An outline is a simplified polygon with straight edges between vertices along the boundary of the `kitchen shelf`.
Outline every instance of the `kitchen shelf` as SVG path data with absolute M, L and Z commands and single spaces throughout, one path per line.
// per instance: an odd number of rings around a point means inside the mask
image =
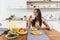
M 60 9 L 60 8 L 38 8 L 41 9 L 51 9 L 55 10 L 56 9 Z M 34 8 L 26 8 L 29 9 L 36 9 Z
M 27 3 L 60 3 L 60 1 L 27 1 Z
M 40 4 L 38 3 L 45 3 L 43 4 L 47 3 L 48 6 L 48 3 L 57 3 L 55 4 L 56 8 L 38 8 L 41 9 L 49 9 L 53 10 L 51 9 L 55 10 L 53 9 L 60 9 L 60 8 L 58 8 L 58 3 L 60 3 L 60 1 L 54 1 L 50 0 L 52 1 L 27 1 L 27 6 L 28 4 L 27 8 L 28 9 L 35 9 L 33 8 L 29 8 L 28 5 L 29 7 L 29 3 L 31 7 L 31 4 L 36 3 Z M 36 5 L 35 4 L 35 6 L 36 6 Z M 50 4 L 50 6 L 51 6 L 51 5 Z

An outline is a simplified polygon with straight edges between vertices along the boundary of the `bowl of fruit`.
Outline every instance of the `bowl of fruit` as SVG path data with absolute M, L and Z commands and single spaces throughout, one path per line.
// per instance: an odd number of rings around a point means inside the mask
M 25 35 L 23 34 L 27 34 L 27 29 L 23 28 L 20 28 L 18 34 Z

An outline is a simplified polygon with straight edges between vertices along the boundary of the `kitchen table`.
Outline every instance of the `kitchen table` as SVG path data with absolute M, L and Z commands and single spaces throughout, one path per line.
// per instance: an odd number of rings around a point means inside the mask
M 49 40 L 51 39 L 47 36 L 43 30 L 39 30 L 42 34 L 37 35 L 33 35 L 31 32 L 33 31 L 30 30 L 28 31 L 27 40 Z
M 11 40 L 50 40 L 48 36 L 47 36 L 43 30 L 39 30 L 43 33 L 40 35 L 32 35 L 31 32 L 33 31 L 29 30 L 28 29 L 28 34 L 20 36 L 22 35 L 20 35 L 16 38 Z M 1 35 L 0 36 L 0 40 L 10 40 L 5 37 L 5 34 Z
M 12 40 L 27 40 L 27 35 L 22 35 L 24 36 L 18 36 L 18 37 L 14 39 L 10 39 Z M 0 38 L 0 40 L 10 40 L 8 39 L 6 38 L 5 35 L 1 35 Z
M 6 28 L 0 28 L 0 32 L 1 36 L 0 34 L 0 40 L 10 40 L 5 37 L 7 35 L 3 33 L 5 32 L 3 31 L 9 30 Z M 23 36 L 20 35 L 18 36 L 14 39 L 10 39 L 13 40 L 27 40 L 27 35 L 21 35 Z M 2 33 L 2 34 L 1 35 L 1 33 Z

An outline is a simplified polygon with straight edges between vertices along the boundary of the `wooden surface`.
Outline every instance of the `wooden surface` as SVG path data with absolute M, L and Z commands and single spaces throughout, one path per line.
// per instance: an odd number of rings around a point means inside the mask
M 11 40 L 27 40 L 27 35 L 23 35 L 25 36 L 18 36 L 17 38 L 13 39 L 11 39 Z M 5 36 L 6 35 L 1 35 L 0 38 L 0 40 L 6 40 L 10 40 L 10 39 L 7 39 Z
M 44 31 L 48 36 L 50 39 L 51 40 L 60 40 L 60 33 L 54 30 L 49 30 L 51 31 L 44 30 Z
M 54 30 L 49 30 L 51 31 L 44 30 L 44 31 L 50 39 L 51 40 L 60 40 L 60 33 Z M 19 36 L 16 38 L 12 40 L 27 40 L 27 35 L 23 35 L 25 36 Z M 1 35 L 0 38 L 0 40 L 10 40 L 6 38 L 5 39 L 5 35 Z

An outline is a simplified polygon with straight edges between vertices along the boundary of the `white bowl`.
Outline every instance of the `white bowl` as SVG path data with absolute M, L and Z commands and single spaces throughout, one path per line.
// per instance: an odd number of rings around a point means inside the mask
M 8 33 L 5 37 L 9 39 L 13 39 L 17 37 L 18 35 L 17 33 L 17 36 L 12 37 L 8 37 L 9 34 Z

